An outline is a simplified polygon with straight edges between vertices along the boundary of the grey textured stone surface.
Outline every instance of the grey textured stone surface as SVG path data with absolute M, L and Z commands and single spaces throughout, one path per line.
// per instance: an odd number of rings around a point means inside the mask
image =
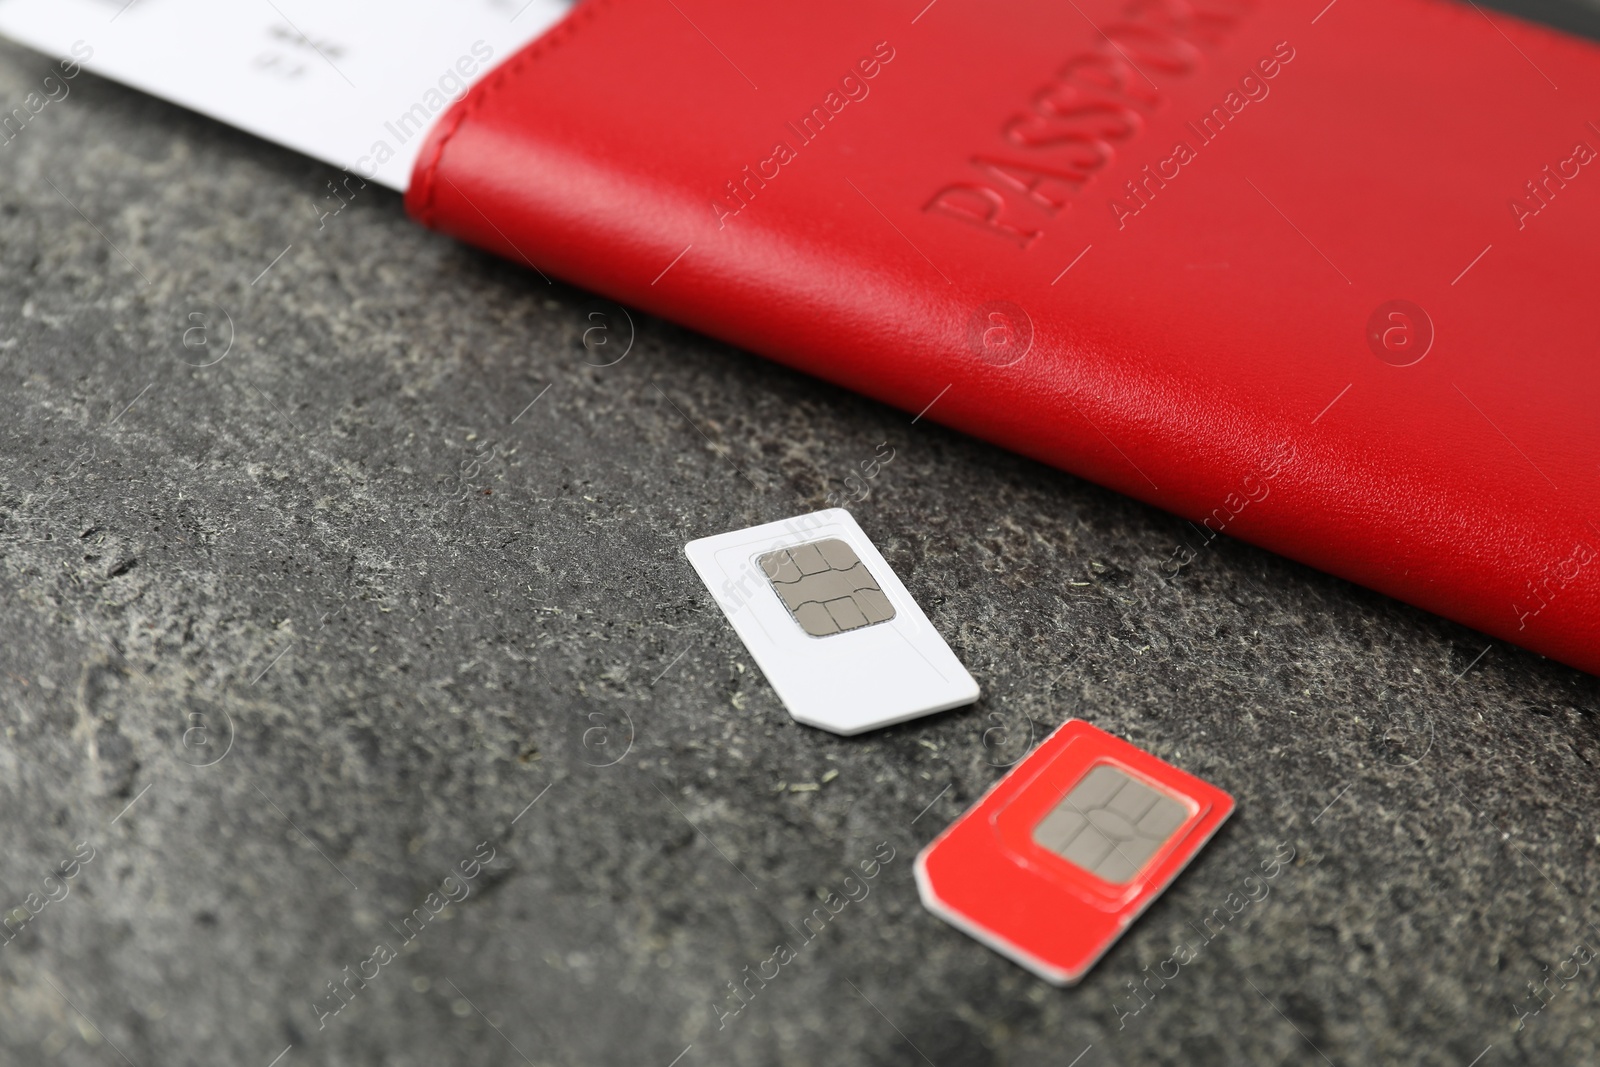
M 415 227 L 394 195 L 371 187 L 319 231 L 312 206 L 331 170 L 87 74 L 0 153 L 0 908 L 31 917 L 0 951 L 0 1063 L 9 1064 L 854 1064 L 1592 1064 L 1600 1061 L 1600 962 L 1568 963 L 1580 942 L 1598 951 L 1600 681 L 1226 539 L 1171 579 L 1160 570 L 1186 532 L 1173 517 L 646 317 L 624 360 L 606 368 L 582 344 L 592 298 Z M 988 787 L 1037 735 L 1076 713 L 1231 791 L 1240 802 L 1233 821 L 1076 990 L 1052 989 L 923 911 L 911 877 L 914 852 Z M 851 509 L 986 691 L 979 706 L 850 740 L 789 720 L 681 555 L 687 539 L 820 507 L 885 444 L 895 451 Z M 0 103 L 9 108 L 43 78 L 48 60 L 0 46 Z M 796 952 L 741 1010 L 730 995 L 783 941 Z M 1183 943 L 1197 953 L 1142 1002 L 1130 991 Z M 843 904 L 847 874 L 892 849 L 864 898 Z M 1245 880 L 1290 848 L 1293 859 L 1249 902 Z M 45 880 L 83 841 L 94 853 L 67 882 Z M 183 347 L 191 311 L 210 317 L 209 347 Z M 364 969 L 340 1012 L 327 984 Z M 829 921 L 809 942 L 796 930 L 820 906 Z M 464 899 L 431 918 L 440 885 Z

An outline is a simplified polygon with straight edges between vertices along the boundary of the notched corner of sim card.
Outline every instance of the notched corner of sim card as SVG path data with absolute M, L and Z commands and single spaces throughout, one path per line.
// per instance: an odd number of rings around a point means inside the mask
M 1029 952 L 943 902 L 939 897 L 926 870 L 926 859 L 940 840 L 936 837 L 918 853 L 913 864 L 913 872 L 921 903 L 931 914 L 1052 985 L 1062 989 L 1076 986 L 1093 966 L 1099 957 L 1080 968 L 1062 969 Z

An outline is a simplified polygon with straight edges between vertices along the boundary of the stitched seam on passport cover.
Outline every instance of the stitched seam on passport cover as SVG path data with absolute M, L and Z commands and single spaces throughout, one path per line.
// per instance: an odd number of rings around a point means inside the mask
M 432 225 L 435 213 L 438 187 L 437 174 L 447 147 L 466 120 L 487 103 L 492 96 L 498 93 L 531 62 L 566 43 L 577 31 L 592 21 L 601 10 L 610 6 L 613 0 L 587 0 L 552 30 L 531 42 L 471 91 L 467 99 L 448 119 L 449 126 L 441 132 L 426 163 L 416 171 L 417 180 L 425 184 L 416 218 L 425 225 Z

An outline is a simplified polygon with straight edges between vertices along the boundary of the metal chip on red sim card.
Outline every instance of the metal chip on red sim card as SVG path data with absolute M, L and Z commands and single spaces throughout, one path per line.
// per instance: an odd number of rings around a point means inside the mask
M 923 850 L 914 867 L 923 904 L 932 912 L 1047 980 L 1063 986 L 1077 982 L 1191 860 L 1232 812 L 1235 802 L 1226 792 L 1080 720 L 1070 720 L 1001 780 L 983 798 Z

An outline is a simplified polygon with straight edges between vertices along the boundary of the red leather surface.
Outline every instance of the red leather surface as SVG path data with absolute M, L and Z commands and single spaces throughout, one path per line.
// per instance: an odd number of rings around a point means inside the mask
M 591 0 L 480 83 L 434 128 L 407 195 L 421 222 L 908 410 L 958 428 L 1592 672 L 1600 671 L 1600 433 L 1593 284 L 1600 275 L 1600 48 L 1448 0 L 1195 0 L 1032 2 L 823 0 L 799 6 L 712 0 Z M 1432 322 L 1432 346 L 1412 364 L 1422 332 L 1416 307 Z M 1183 554 L 1148 565 L 1177 570 Z

